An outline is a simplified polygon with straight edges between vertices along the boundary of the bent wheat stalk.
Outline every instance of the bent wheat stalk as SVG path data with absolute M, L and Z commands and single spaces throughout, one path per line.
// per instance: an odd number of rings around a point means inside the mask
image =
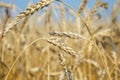
M 8 72 L 4 80 L 8 80 L 10 73 L 11 75 L 12 70 L 19 59 L 22 55 L 23 53 L 24 55 L 24 51 L 32 45 L 37 42 L 41 40 L 45 40 L 43 38 L 39 38 L 33 41 L 29 44 L 25 46 L 25 47 L 19 54 L 13 63 Z

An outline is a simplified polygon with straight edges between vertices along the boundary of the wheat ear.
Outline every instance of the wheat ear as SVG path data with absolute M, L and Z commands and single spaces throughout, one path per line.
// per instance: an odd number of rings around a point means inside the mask
M 33 14 L 34 13 L 40 9 L 41 9 L 47 6 L 52 2 L 55 0 L 41 0 L 41 1 L 35 4 L 30 6 L 27 8 L 25 8 L 27 9 L 19 14 L 21 15 L 18 15 L 18 16 L 14 18 L 15 19 L 11 21 L 7 26 L 3 34 L 4 37 L 6 33 L 9 32 L 10 28 L 11 29 L 18 24 L 19 20 L 24 18 L 28 16 L 29 15 Z
M 84 9 L 88 1 L 89 0 L 83 0 L 79 8 L 79 13 L 81 13 Z

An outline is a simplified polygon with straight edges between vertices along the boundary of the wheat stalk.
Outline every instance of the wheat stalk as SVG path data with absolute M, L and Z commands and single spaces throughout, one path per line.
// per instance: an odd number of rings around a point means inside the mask
M 61 2 L 60 4 L 61 16 L 61 24 L 63 27 L 62 26 L 62 31 L 66 31 L 67 30 L 66 27 L 67 27 L 66 24 L 66 11 L 64 6 Z

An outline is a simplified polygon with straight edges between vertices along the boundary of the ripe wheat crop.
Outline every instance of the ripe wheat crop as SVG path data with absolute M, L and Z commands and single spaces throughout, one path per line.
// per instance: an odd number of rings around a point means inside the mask
M 30 5 L 24 10 L 17 15 L 11 10 L 15 11 L 18 6 L 13 3 L 12 5 L 7 3 L 0 2 L 0 80 L 120 80 L 120 22 L 120 1 L 118 0 L 116 2 L 113 6 L 113 8 L 109 7 L 108 3 L 104 2 L 101 0 L 92 0 L 96 2 L 91 10 L 88 6 L 87 8 L 87 4 L 92 2 L 89 0 L 82 0 L 78 8 L 78 10 L 63 0 L 40 0 L 39 2 Z M 108 11 L 109 8 L 112 12 L 110 15 L 109 13 L 103 14 L 103 11 Z M 69 19 L 68 17 L 69 14 Z

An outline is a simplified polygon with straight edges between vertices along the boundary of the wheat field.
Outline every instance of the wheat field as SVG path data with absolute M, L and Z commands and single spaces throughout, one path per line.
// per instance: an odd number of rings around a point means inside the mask
M 87 0 L 83 0 L 79 5 L 79 10 L 74 9 L 71 5 L 67 3 L 62 0 L 41 0 L 34 4 L 30 4 L 25 10 L 16 15 L 15 13 L 11 14 L 12 10 L 16 9 L 17 5 L 5 3 L 0 2 L 0 80 L 120 80 L 120 16 L 120 0 L 117 0 L 113 7 L 112 11 L 113 12 L 106 17 L 103 13 L 104 10 L 108 10 L 110 8 L 108 3 L 104 2 L 101 0 L 93 0 L 97 2 L 94 4 L 92 10 L 85 6 L 92 1 Z

